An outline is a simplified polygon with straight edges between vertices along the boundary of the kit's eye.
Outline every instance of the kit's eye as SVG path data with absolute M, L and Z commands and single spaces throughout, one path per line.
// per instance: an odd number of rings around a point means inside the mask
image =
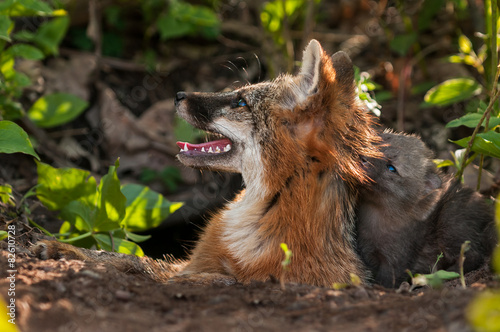
M 238 107 L 243 107 L 247 106 L 247 104 L 245 100 L 243 99 L 239 99 L 238 103 L 237 104 Z
M 393 165 L 389 164 L 388 163 L 387 168 L 390 172 L 397 173 L 397 171 L 395 167 Z

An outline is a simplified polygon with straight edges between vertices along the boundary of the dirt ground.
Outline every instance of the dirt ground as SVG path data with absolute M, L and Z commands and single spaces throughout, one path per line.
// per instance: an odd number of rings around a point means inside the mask
M 3 267 L 0 273 L 0 295 L 9 302 L 7 295 L 13 279 L 6 279 L 13 274 L 15 278 L 15 322 L 19 331 L 262 331 L 472 331 L 466 320 L 467 307 L 475 295 L 486 288 L 500 288 L 500 283 L 492 274 L 487 266 L 466 275 L 467 288 L 463 289 L 458 280 L 445 283 L 441 289 L 421 288 L 412 291 L 388 289 L 378 286 L 352 287 L 340 290 L 288 283 L 283 290 L 278 282 L 254 282 L 248 285 L 237 284 L 229 286 L 218 284 L 208 286 L 184 283 L 157 283 L 142 275 L 127 274 L 105 265 L 72 260 L 41 260 L 32 256 L 26 248 L 44 236 L 17 219 L 9 220 L 4 214 L 1 223 L 14 225 L 16 229 L 15 261 L 14 272 L 10 272 Z M 8 241 L 3 239 L 0 254 L 0 266 L 8 267 Z

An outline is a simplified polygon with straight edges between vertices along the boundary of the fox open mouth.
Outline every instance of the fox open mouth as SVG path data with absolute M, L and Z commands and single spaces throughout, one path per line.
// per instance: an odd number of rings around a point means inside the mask
M 224 154 L 230 151 L 232 147 L 232 142 L 226 138 L 222 138 L 222 139 L 211 141 L 205 143 L 195 144 L 184 142 L 176 142 L 180 149 L 180 153 L 187 155 L 194 156 L 199 156 L 215 154 Z

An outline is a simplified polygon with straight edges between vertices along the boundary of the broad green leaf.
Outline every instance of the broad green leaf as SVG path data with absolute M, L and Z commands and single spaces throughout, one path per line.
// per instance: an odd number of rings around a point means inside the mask
M 478 124 L 483 115 L 479 113 L 469 113 L 457 119 L 450 121 L 446 126 L 446 128 L 451 128 L 461 126 L 465 126 L 469 128 L 475 128 Z M 489 123 L 489 128 L 492 128 L 497 126 L 500 125 L 500 118 L 490 118 Z M 482 125 L 484 128 L 485 122 L 485 121 L 484 120 Z
M 8 232 L 6 231 L 2 231 L 4 230 L 0 231 L 0 241 L 8 237 Z
M 34 40 L 35 44 L 43 50 L 46 55 L 58 55 L 58 47 L 66 33 L 69 25 L 69 17 L 65 16 L 57 17 L 41 25 L 37 31 Z
M 38 0 L 17 0 L 18 3 L 26 8 L 31 10 L 37 13 L 44 14 L 48 14 L 52 13 L 52 8 L 46 3 L 42 1 Z
M 477 295 L 467 308 L 467 316 L 468 320 L 474 328 L 475 331 L 488 332 L 495 332 L 499 331 L 500 323 L 500 292 L 497 290 L 488 290 Z
M 398 35 L 394 37 L 390 44 L 391 49 L 396 52 L 403 56 L 407 54 L 411 46 L 416 42 L 417 38 L 417 34 L 416 32 L 412 32 L 410 33 L 405 34 L 401 35 Z
M 469 39 L 469 38 L 464 35 L 460 35 L 458 39 L 458 42 L 461 53 L 462 52 L 465 54 L 470 54 L 472 50 L 472 43 Z
M 94 226 L 94 231 L 109 231 L 120 228 L 120 223 L 125 215 L 125 209 L 126 199 L 120 190 L 120 182 L 117 175 L 116 170 L 119 166 L 119 161 L 117 160 L 114 166 L 110 166 L 108 173 L 102 178 L 98 189 L 97 204 L 97 211 Z
M 33 46 L 25 44 L 15 44 L 13 45 L 5 51 L 10 53 L 15 57 L 19 57 L 30 60 L 40 60 L 44 58 L 45 57 L 43 53 L 37 48 Z
M 43 96 L 36 101 L 28 111 L 29 118 L 38 126 L 44 128 L 52 127 L 64 124 L 72 120 L 82 113 L 88 106 L 87 102 L 76 96 L 64 93 L 55 93 L 53 94 Z
M 127 184 L 120 189 L 126 198 L 126 215 L 121 224 L 127 229 L 131 231 L 144 231 L 156 227 L 173 212 L 171 208 L 173 204 L 168 201 L 161 195 L 142 185 L 134 184 Z M 175 208 L 179 208 L 182 204 L 174 203 Z
M 143 250 L 136 244 L 132 242 L 116 237 L 111 237 L 110 235 L 97 233 L 98 234 L 93 234 L 94 239 L 95 239 L 101 248 L 101 249 L 109 251 L 114 251 L 126 254 L 135 255 L 140 257 L 144 256 Z
M 10 34 L 11 31 L 13 27 L 13 23 L 12 22 L 7 15 L 0 15 L 0 39 L 3 40 L 10 42 L 11 41 Z
M 31 81 L 28 76 L 23 73 L 17 72 L 16 72 L 10 83 L 15 86 L 19 88 L 23 88 L 31 85 Z
M 459 102 L 468 99 L 481 92 L 481 86 L 474 79 L 468 78 L 457 78 L 448 80 L 436 86 L 428 91 L 424 97 L 423 107 L 436 106 L 445 106 Z
M 95 178 L 90 176 L 90 172 L 73 168 L 56 168 L 38 161 L 37 165 L 38 179 L 39 185 L 36 190 L 38 199 L 50 210 L 61 210 L 72 201 L 81 200 L 91 207 L 95 206 L 97 186 Z
M 490 156 L 497 158 L 500 158 L 500 134 L 493 131 L 489 131 L 489 132 L 476 135 L 475 140 L 472 146 L 472 151 Z M 454 143 L 465 148 L 470 140 L 471 137 L 467 137 L 457 141 L 451 141 Z
M 82 200 L 74 200 L 69 203 L 62 208 L 60 212 L 60 216 L 63 220 L 68 222 L 80 231 L 92 232 L 94 224 L 95 208 L 90 205 L 86 202 Z
M 21 104 L 12 100 L 8 99 L 3 99 L 1 95 L 0 98 L 0 103 L 2 106 L 2 110 L 1 114 L 5 120 L 16 120 L 20 118 L 24 115 L 24 111 Z
M 2 0 L 4 1 L 0 2 L 0 11 L 10 8 L 12 6 L 16 0 Z
M 0 153 L 22 153 L 30 155 L 34 157 L 39 160 L 39 157 L 34 150 L 26 132 L 23 129 L 13 122 L 4 120 L 5 121 L 0 121 Z

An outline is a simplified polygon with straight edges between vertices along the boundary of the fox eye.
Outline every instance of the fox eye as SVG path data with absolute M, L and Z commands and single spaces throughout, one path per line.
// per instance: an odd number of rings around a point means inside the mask
M 245 100 L 243 99 L 239 99 L 238 104 L 237 102 L 237 107 L 243 107 L 247 106 L 247 104 Z
M 397 173 L 397 171 L 395 167 L 396 166 L 391 165 L 393 164 L 388 164 L 387 167 L 388 170 L 393 173 Z

